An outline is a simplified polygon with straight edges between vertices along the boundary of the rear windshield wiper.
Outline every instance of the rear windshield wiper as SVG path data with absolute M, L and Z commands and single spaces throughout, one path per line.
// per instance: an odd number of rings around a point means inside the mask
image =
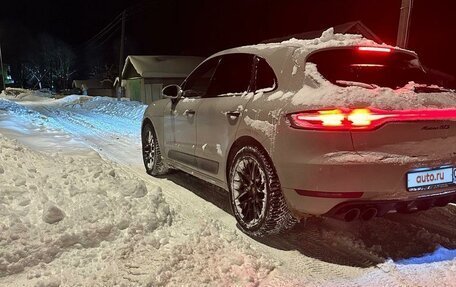
M 373 84 L 369 84 L 361 82 L 351 81 L 340 80 L 336 80 L 336 84 L 347 87 L 348 86 L 355 86 L 364 88 L 369 89 L 374 89 L 379 87 Z

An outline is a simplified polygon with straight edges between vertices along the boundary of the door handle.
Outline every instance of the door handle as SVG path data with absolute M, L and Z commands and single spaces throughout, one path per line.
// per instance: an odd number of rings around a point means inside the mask
M 184 113 L 184 115 L 188 116 L 192 116 L 196 114 L 196 111 L 192 110 L 186 110 Z
M 227 111 L 227 116 L 233 117 L 237 117 L 236 118 L 240 116 L 241 114 L 241 112 L 239 111 L 229 111 L 228 113 Z

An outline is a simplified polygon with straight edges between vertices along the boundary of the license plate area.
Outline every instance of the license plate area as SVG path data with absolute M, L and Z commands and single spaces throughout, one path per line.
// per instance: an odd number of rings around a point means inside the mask
M 407 173 L 407 190 L 412 192 L 417 191 L 423 191 L 430 190 L 452 186 L 456 186 L 456 168 L 452 167 L 441 167 L 443 168 L 431 169 L 422 169 Z

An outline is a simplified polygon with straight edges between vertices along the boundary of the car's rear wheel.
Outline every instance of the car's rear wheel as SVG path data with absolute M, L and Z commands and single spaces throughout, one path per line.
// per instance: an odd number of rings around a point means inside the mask
M 142 134 L 142 145 L 143 159 L 144 163 L 147 173 L 153 176 L 157 176 L 166 174 L 168 172 L 168 168 L 166 166 L 163 161 L 159 144 L 156 134 L 151 124 L 147 124 L 143 127 Z
M 249 235 L 258 237 L 280 233 L 293 227 L 297 221 L 292 215 L 289 210 L 282 192 L 279 180 L 274 168 L 269 158 L 263 150 L 254 146 L 248 146 L 240 149 L 235 155 L 230 167 L 229 178 L 230 201 L 233 212 L 240 228 L 244 232 Z

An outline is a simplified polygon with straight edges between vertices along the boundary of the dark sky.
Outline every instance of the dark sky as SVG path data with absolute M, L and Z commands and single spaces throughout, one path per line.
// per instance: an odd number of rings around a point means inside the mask
M 66 1 L 62 0 L 44 0 L 40 1 L 20 0 L 9 1 L 1 0 L 2 4 L 0 11 L 0 37 L 5 50 L 6 61 L 13 61 L 26 51 L 33 50 L 33 43 L 28 40 L 42 33 L 50 34 L 72 45 L 82 62 L 87 47 L 84 43 L 109 23 L 125 8 L 134 7 L 129 16 L 127 23 L 127 54 L 190 54 L 206 56 L 219 50 L 239 45 L 256 43 L 268 39 L 312 30 L 316 30 L 356 20 L 361 20 L 388 44 L 395 44 L 401 0 L 280 0 L 158 0 L 115 0 L 111 1 L 91 0 Z M 410 43 L 410 48 L 418 51 L 426 65 L 437 68 L 449 74 L 456 75 L 456 58 L 454 50 L 456 33 L 456 11 L 452 0 L 415 0 L 415 5 Z M 112 37 L 105 41 L 106 37 L 89 46 L 89 50 L 97 50 L 93 57 L 101 57 L 116 61 L 118 55 L 119 31 L 114 29 L 111 33 L 106 34 Z

